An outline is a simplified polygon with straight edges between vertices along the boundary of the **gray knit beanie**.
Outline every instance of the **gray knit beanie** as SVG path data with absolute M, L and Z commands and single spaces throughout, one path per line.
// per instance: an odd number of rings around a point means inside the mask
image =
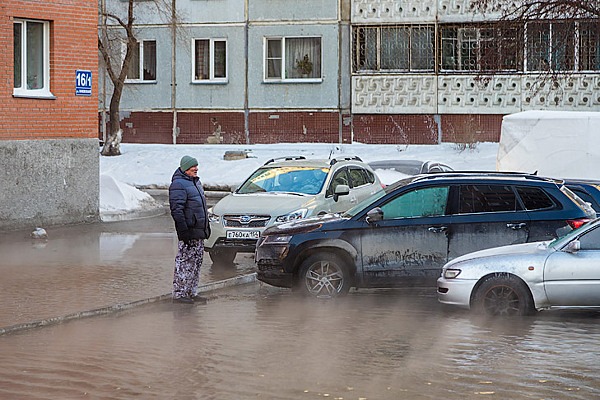
M 185 172 L 186 171 L 192 167 L 193 167 L 198 165 L 198 161 L 194 158 L 190 156 L 186 155 L 187 156 L 183 156 L 180 162 L 180 166 L 181 170 Z

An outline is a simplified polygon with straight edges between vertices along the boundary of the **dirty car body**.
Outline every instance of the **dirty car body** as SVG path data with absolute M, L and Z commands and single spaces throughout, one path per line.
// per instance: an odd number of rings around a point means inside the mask
M 399 181 L 343 214 L 308 219 L 267 229 L 257 244 L 255 258 L 258 268 L 258 280 L 278 286 L 295 288 L 315 296 L 335 296 L 347 292 L 350 287 L 390 287 L 400 285 L 421 285 L 434 286 L 443 266 L 447 261 L 473 251 L 503 245 L 553 239 L 595 216 L 592 209 L 568 190 L 554 181 L 532 176 L 505 176 L 501 174 L 487 174 L 444 173 L 412 177 Z
M 345 211 L 376 192 L 382 189 L 382 184 L 370 167 L 354 156 L 340 156 L 329 159 L 307 159 L 301 155 L 270 160 L 253 172 L 236 191 L 220 200 L 209 212 L 212 233 L 209 239 L 205 241 L 205 247 L 214 263 L 231 263 L 238 252 L 253 253 L 260 234 L 267 227 L 316 215 Z
M 438 280 L 438 300 L 442 303 L 475 310 L 489 315 L 527 315 L 539 310 L 555 308 L 600 308 L 600 220 L 595 220 L 552 242 L 540 242 L 494 248 L 468 254 L 453 260 L 444 266 L 441 276 Z

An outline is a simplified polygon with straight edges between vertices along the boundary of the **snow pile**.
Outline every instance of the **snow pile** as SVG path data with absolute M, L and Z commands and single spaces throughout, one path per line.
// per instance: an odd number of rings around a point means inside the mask
M 108 211 L 126 211 L 140 209 L 151 203 L 155 200 L 148 194 L 130 185 L 115 180 L 112 176 L 105 174 L 100 174 L 100 210 L 105 212 Z

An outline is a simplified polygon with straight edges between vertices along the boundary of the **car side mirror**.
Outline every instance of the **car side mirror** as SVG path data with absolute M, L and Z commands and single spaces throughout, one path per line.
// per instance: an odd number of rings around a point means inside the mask
M 377 207 L 375 207 L 367 212 L 366 219 L 367 224 L 372 224 L 377 222 L 383 220 L 383 212 L 381 208 Z
M 578 240 L 574 240 L 570 242 L 563 248 L 563 251 L 570 253 L 575 253 L 580 250 L 580 241 Z
M 348 185 L 340 184 L 335 189 L 333 198 L 337 203 L 339 196 L 347 195 L 350 193 L 350 189 Z

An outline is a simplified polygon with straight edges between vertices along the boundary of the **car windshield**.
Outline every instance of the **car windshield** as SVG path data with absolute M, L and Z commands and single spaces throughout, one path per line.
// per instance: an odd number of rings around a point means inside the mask
M 327 168 L 302 166 L 282 166 L 278 167 L 263 167 L 254 172 L 238 189 L 235 193 L 242 194 L 250 194 L 262 192 L 279 192 L 294 193 L 310 195 L 316 195 L 321 191 L 329 171 Z
M 409 177 L 398 181 L 391 185 L 387 186 L 381 190 L 368 197 L 350 209 L 343 213 L 342 217 L 350 218 L 358 214 L 363 210 L 369 207 L 373 203 L 387 194 L 393 191 L 410 183 L 414 180 L 414 177 Z

